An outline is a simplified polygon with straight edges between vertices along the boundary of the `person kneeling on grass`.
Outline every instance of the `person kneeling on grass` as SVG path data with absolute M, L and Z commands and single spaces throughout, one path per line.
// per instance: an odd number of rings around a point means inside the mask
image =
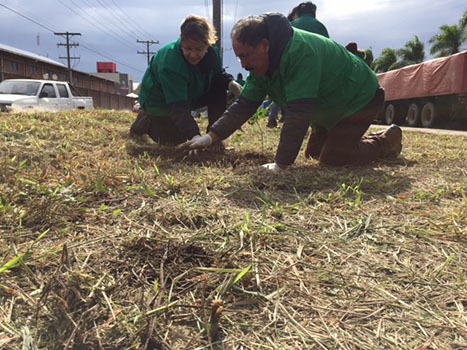
M 232 77 L 223 70 L 219 50 L 214 44 L 217 39 L 215 29 L 208 20 L 202 17 L 191 15 L 184 20 L 181 26 L 181 33 L 179 39 L 164 46 L 153 57 L 143 77 L 139 97 L 141 108 L 136 120 L 131 126 L 130 133 L 132 137 L 136 137 L 147 134 L 155 141 L 161 144 L 172 145 L 179 144 L 187 140 L 194 140 L 200 137 L 198 125 L 191 115 L 190 111 L 208 105 L 208 129 L 222 114 L 226 109 L 228 88 L 234 95 L 239 96 L 242 88 Z M 216 144 L 221 150 L 223 145 L 220 141 Z M 197 150 L 190 153 L 196 154 Z
M 304 156 L 317 159 L 322 163 L 333 165 L 360 164 L 367 164 L 379 158 L 390 157 L 397 157 L 401 151 L 402 130 L 397 126 L 393 125 L 383 132 L 367 136 L 363 136 L 384 105 L 384 90 L 379 87 L 377 77 L 364 61 L 349 52 L 346 48 L 323 36 L 293 28 L 285 17 L 279 14 L 267 14 L 260 16 L 252 16 L 242 19 L 233 26 L 231 35 L 234 50 L 244 68 L 250 72 L 240 97 L 209 130 L 208 135 L 184 143 L 178 148 L 199 149 L 205 148 L 214 142 L 227 138 L 253 115 L 267 94 L 284 109 L 287 115 L 282 129 L 274 163 L 263 164 L 265 168 L 277 171 L 285 169 L 295 161 L 308 128 L 311 123 L 312 129 Z

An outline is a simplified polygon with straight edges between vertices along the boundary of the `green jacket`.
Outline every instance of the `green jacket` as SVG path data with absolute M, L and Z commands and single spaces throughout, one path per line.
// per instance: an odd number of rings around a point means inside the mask
M 378 81 L 376 76 L 366 63 L 335 42 L 322 36 L 294 28 L 293 34 L 284 50 L 278 67 L 271 76 L 256 77 L 250 74 L 242 91 L 242 96 L 248 99 L 260 102 L 268 95 L 282 108 L 286 108 L 287 103 L 300 100 L 311 99 L 317 100 L 312 112 L 312 124 L 321 126 L 330 130 L 341 120 L 366 106 L 372 99 L 378 87 Z
M 219 49 L 214 46 L 210 47 L 205 57 L 198 65 L 194 66 L 190 65 L 185 59 L 180 48 L 180 37 L 179 39 L 164 46 L 152 57 L 151 62 L 146 71 L 143 77 L 139 97 L 140 105 L 146 109 L 147 113 L 153 116 L 167 116 L 170 114 L 168 105 L 176 103 L 185 102 L 190 106 L 209 89 L 213 76 L 222 71 L 222 62 L 220 56 Z M 203 61 L 210 62 L 205 64 Z
M 329 38 L 329 35 L 327 30 L 325 26 L 318 20 L 310 14 L 304 14 L 299 18 L 291 22 L 291 25 L 296 28 L 300 29 L 313 33 L 319 34 L 328 38 Z

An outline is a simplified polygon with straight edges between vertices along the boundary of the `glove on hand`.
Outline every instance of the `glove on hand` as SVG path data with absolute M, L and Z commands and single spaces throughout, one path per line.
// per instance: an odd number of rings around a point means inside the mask
M 197 156 L 199 151 L 197 150 L 199 149 L 190 149 L 188 153 L 189 156 Z M 193 142 L 198 139 L 202 137 L 199 135 L 195 135 L 195 137 L 194 135 L 190 141 L 194 141 Z
M 237 81 L 231 80 L 228 86 L 228 89 L 231 91 L 234 96 L 239 97 L 241 93 L 243 86 L 236 82 Z
M 212 137 L 207 134 L 203 136 L 196 135 L 190 140 L 183 143 L 177 146 L 177 149 L 187 149 L 194 150 L 206 148 L 212 144 Z
M 261 169 L 262 168 L 275 172 L 279 172 L 283 170 L 275 163 L 269 163 L 261 165 Z

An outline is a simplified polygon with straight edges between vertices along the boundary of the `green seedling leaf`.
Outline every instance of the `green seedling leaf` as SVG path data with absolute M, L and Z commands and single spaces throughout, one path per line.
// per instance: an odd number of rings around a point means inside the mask
M 0 268 L 0 274 L 4 272 L 13 268 L 22 262 L 22 259 L 29 253 L 27 252 L 24 253 L 10 260 Z
M 252 266 L 252 264 L 250 264 L 243 270 L 238 274 L 232 283 L 232 285 L 235 285 L 242 277 L 248 273 Z
M 39 236 L 35 241 L 34 243 L 38 243 L 50 230 L 50 228 L 48 229 L 41 234 Z
M 159 283 L 157 279 L 156 279 L 153 284 L 153 289 L 155 293 L 158 293 L 159 289 Z

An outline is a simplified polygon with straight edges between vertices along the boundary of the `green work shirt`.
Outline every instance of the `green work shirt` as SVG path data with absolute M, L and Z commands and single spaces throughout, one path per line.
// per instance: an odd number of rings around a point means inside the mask
M 291 22 L 292 27 L 293 27 L 314 33 L 319 34 L 328 38 L 330 37 L 326 28 L 323 24 L 310 14 L 305 14 L 303 15 L 297 19 Z
M 316 103 L 310 112 L 312 116 L 312 125 L 320 126 L 330 130 L 341 120 L 351 115 L 366 106 L 373 98 L 378 87 L 378 81 L 375 74 L 366 63 L 342 46 L 331 40 L 319 35 L 294 28 L 294 33 L 283 52 L 279 67 L 274 71 L 271 79 L 266 76 L 258 77 L 249 74 L 241 96 L 254 101 L 261 102 L 268 94 L 281 108 L 285 108 L 287 103 L 305 99 L 316 99 Z
M 143 77 L 139 97 L 140 105 L 144 107 L 148 114 L 155 116 L 169 116 L 168 105 L 177 102 L 187 102 L 190 106 L 207 91 L 214 75 L 222 70 L 220 54 L 218 48 L 214 47 L 218 60 L 218 65 L 210 69 L 207 74 L 207 79 L 200 70 L 198 66 L 191 65 L 185 60 L 180 47 L 180 38 L 162 47 L 152 59 Z M 207 80 L 208 87 L 205 85 Z
M 237 79 L 236 82 L 240 84 L 242 86 L 244 86 L 245 82 L 245 80 L 241 79 Z

